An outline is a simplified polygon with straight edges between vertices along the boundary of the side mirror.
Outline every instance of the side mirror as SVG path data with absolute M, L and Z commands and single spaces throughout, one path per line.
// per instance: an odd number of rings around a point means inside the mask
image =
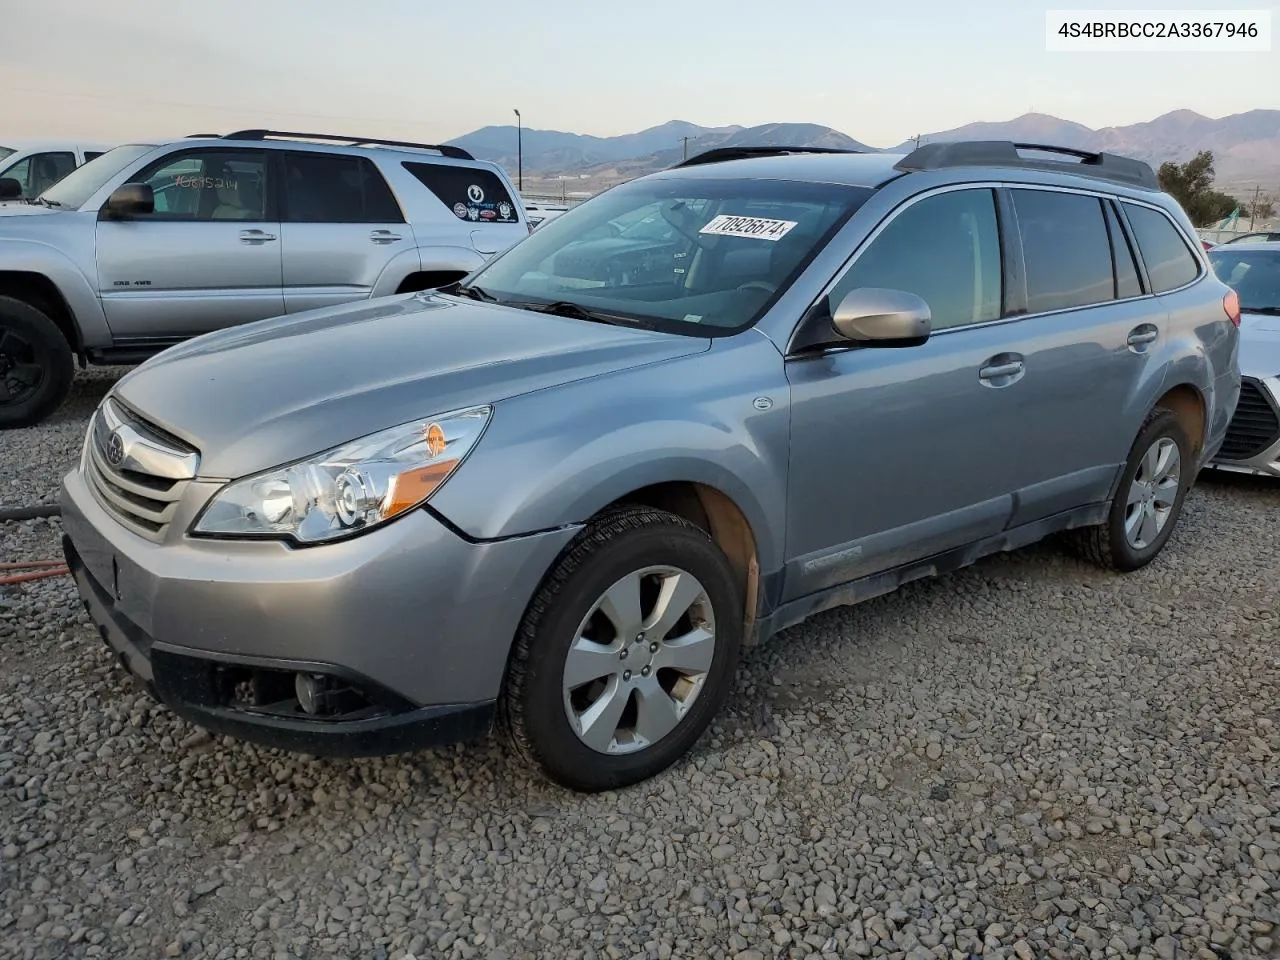
M 858 288 L 847 293 L 832 313 L 832 324 L 842 338 L 868 346 L 893 347 L 917 346 L 927 341 L 931 333 L 931 314 L 927 303 L 916 295 L 902 291 L 878 288 Z
M 15 178 L 5 177 L 0 179 L 0 201 L 16 199 L 20 198 L 23 193 L 23 187 L 21 182 Z
M 128 183 L 116 188 L 109 197 L 103 211 L 112 218 L 125 219 L 135 216 L 151 214 L 155 209 L 153 188 L 147 184 Z

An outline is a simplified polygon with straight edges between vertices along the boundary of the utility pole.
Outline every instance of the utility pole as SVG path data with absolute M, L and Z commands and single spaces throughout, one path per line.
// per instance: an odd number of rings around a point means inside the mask
M 918 150 L 922 136 L 921 134 L 917 134 L 912 138 L 914 141 L 914 145 Z
M 518 191 L 523 192 L 522 165 L 522 120 L 520 111 L 516 108 L 514 112 L 517 119 L 517 144 L 518 166 Z
M 687 146 L 690 139 L 696 139 L 696 137 L 685 136 L 681 138 L 683 154 L 682 157 L 683 161 L 688 159 Z
M 1250 230 L 1257 230 L 1256 222 L 1258 218 L 1257 213 L 1259 204 L 1260 190 L 1260 184 L 1255 186 L 1255 193 L 1251 210 L 1251 221 Z

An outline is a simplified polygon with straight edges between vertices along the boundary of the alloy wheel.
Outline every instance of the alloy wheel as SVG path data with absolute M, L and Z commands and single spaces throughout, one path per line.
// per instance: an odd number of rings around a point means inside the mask
M 630 573 L 608 588 L 581 622 L 565 660 L 562 683 L 564 707 L 572 729 L 584 744 L 602 754 L 628 754 L 647 748 L 675 730 L 701 692 L 715 655 L 716 633 L 714 611 L 704 585 L 689 572 L 670 566 L 652 566 Z

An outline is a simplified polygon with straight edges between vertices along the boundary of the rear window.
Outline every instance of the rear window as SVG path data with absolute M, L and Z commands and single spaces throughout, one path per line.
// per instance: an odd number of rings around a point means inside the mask
M 1158 294 L 1182 287 L 1196 279 L 1200 272 L 1199 264 L 1180 231 L 1167 216 L 1157 210 L 1126 203 L 1125 210 L 1134 232 L 1140 253 L 1146 265 L 1153 292 Z
M 461 220 L 479 223 L 519 223 L 518 208 L 499 177 L 491 171 L 475 168 L 437 164 L 404 162 L 403 166 Z
M 1024 253 L 1029 313 L 1037 313 L 1074 308 L 1113 300 L 1115 293 L 1111 246 L 1101 202 L 1097 197 L 1057 192 L 1017 189 L 1012 192 Z
M 1229 250 L 1218 248 L 1208 254 L 1211 265 L 1219 279 L 1233 288 L 1239 296 L 1241 309 L 1247 311 L 1275 313 L 1280 312 L 1280 250 Z

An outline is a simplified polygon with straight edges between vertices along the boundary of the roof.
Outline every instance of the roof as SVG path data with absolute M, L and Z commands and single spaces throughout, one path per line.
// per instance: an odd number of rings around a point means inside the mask
M 1133 196 L 1161 193 L 1155 172 L 1146 163 L 1125 157 L 1049 145 L 1015 143 L 1006 141 L 965 141 L 928 144 L 908 153 L 859 152 L 825 148 L 777 147 L 718 148 L 686 160 L 656 176 L 782 179 L 876 188 L 902 176 L 937 173 L 939 182 L 960 182 L 987 179 L 1049 184 L 1060 183 L 1062 178 L 1096 187 L 1101 181 L 1116 193 Z
M 799 153 L 728 160 L 700 165 L 674 168 L 654 175 L 659 177 L 724 179 L 753 178 L 810 181 L 862 187 L 877 187 L 902 175 L 893 165 L 902 159 L 902 154 L 874 153 L 804 154 Z
M 54 139 L 23 139 L 8 139 L 0 140 L 0 147 L 21 152 L 36 150 L 73 150 L 78 148 L 96 150 L 106 150 L 115 145 L 96 140 Z

